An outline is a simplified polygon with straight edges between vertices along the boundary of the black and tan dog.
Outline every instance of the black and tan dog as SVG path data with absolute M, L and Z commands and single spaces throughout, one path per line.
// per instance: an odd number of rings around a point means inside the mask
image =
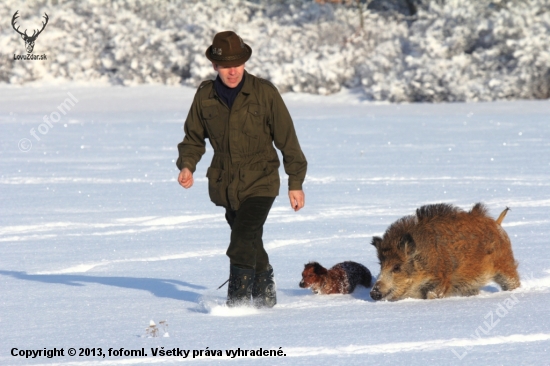
M 366 287 L 371 287 L 372 280 L 372 276 L 369 270 L 361 264 L 350 261 L 346 261 L 337 264 L 328 270 L 322 266 L 317 262 L 311 262 L 305 265 L 302 275 L 302 279 L 299 285 L 302 288 L 310 288 L 315 294 L 349 294 L 353 292 L 358 284 L 362 285 Z

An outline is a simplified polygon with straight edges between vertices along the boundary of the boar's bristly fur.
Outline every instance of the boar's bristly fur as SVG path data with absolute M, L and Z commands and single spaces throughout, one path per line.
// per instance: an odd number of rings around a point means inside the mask
M 374 237 L 371 244 L 376 248 L 381 267 L 377 281 L 371 291 L 371 297 L 375 300 L 397 300 L 408 298 L 432 299 L 453 296 L 469 296 L 478 294 L 481 287 L 494 280 L 504 290 L 511 290 L 521 286 L 509 238 L 500 225 L 509 208 L 505 209 L 496 221 L 490 217 L 487 209 L 482 203 L 478 203 L 468 212 L 449 204 L 436 204 L 423 206 L 416 210 L 416 215 L 406 216 L 396 221 L 387 229 L 382 238 Z

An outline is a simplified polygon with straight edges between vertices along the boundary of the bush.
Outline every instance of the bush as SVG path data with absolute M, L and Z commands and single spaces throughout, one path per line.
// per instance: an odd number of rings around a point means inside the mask
M 216 32 L 231 29 L 238 33 L 254 50 L 247 67 L 253 74 L 269 79 L 283 91 L 330 94 L 345 88 L 354 88 L 369 100 L 401 102 L 475 101 L 520 98 L 550 98 L 550 14 L 548 0 L 502 1 L 495 0 L 461 1 L 416 1 L 416 15 L 408 16 L 388 8 L 364 10 L 364 27 L 360 27 L 357 5 L 319 4 L 313 1 L 231 1 L 209 0 L 137 1 L 28 1 L 23 8 L 19 0 L 6 0 L 0 7 L 0 18 L 7 20 L 19 9 L 21 29 L 40 26 L 45 11 L 50 17 L 47 27 L 37 40 L 34 54 L 47 54 L 47 61 L 30 61 L 12 60 L 11 54 L 25 54 L 24 41 L 7 25 L 0 28 L 0 46 L 7 51 L 0 64 L 0 82 L 22 84 L 37 80 L 48 82 L 60 79 L 79 81 L 98 81 L 112 84 L 131 85 L 147 83 L 180 84 L 196 87 L 202 80 L 214 77 L 214 72 L 204 53 Z

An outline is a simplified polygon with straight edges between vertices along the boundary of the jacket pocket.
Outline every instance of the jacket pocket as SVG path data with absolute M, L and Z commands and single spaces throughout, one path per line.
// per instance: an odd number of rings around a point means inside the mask
M 203 107 L 201 111 L 202 116 L 206 123 L 206 126 L 210 137 L 214 139 L 218 138 L 223 136 L 225 132 L 225 124 L 219 117 L 219 111 L 217 106 L 209 106 L 207 107 Z
M 265 109 L 259 105 L 252 104 L 248 106 L 247 113 L 247 117 L 246 122 L 244 126 L 243 132 L 247 135 L 252 138 L 259 138 L 259 136 L 264 130 Z
M 254 153 L 265 147 L 261 144 L 265 144 L 266 138 L 261 136 L 265 133 L 265 109 L 258 105 L 252 104 L 247 107 L 246 120 L 243 127 L 243 133 L 247 142 L 245 150 L 246 153 Z
M 238 197 L 241 202 L 245 199 L 251 196 L 256 195 L 267 195 L 270 190 L 270 184 L 269 175 L 267 169 L 259 170 L 239 169 L 239 176 Z
M 263 117 L 265 114 L 265 110 L 261 105 L 255 104 L 250 104 L 248 107 L 248 113 L 250 113 L 253 117 L 257 117 L 263 119 Z
M 223 170 L 215 168 L 209 167 L 207 171 L 206 177 L 208 178 L 208 186 L 209 196 L 212 202 L 218 206 L 228 207 L 227 190 L 227 172 Z

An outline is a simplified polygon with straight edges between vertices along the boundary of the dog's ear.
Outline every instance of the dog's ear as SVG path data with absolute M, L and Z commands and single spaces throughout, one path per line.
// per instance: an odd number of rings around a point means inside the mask
M 374 236 L 372 240 L 371 245 L 375 246 L 377 249 L 379 248 L 381 243 L 382 243 L 382 238 L 377 236 Z
M 314 266 L 319 264 L 318 263 L 313 261 L 311 261 L 309 262 L 304 265 L 304 269 L 312 268 L 316 267 Z
M 324 275 L 328 272 L 326 268 L 325 268 L 318 263 L 317 262 L 313 262 L 314 273 L 317 275 Z

